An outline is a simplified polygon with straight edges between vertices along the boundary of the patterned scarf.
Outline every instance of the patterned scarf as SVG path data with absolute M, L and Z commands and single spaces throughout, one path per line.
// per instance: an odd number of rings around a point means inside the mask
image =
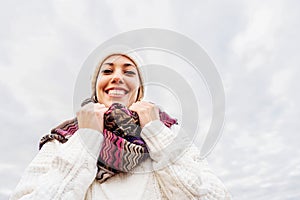
M 146 144 L 140 135 L 141 131 L 138 114 L 135 112 L 128 109 L 120 103 L 113 103 L 110 107 L 104 114 L 104 126 L 103 133 L 104 139 L 97 163 L 98 170 L 96 179 L 101 183 L 118 173 L 123 172 L 127 172 L 137 166 L 149 156 Z M 78 129 L 77 117 L 73 119 L 68 120 L 51 130 L 50 134 L 46 135 L 41 139 L 39 147 L 41 149 L 44 144 L 55 139 L 62 143 L 68 142 L 67 141 Z M 177 124 L 177 120 L 172 118 L 166 112 L 159 111 L 160 120 L 169 128 L 174 124 Z M 92 101 L 90 100 L 85 100 L 82 104 L 82 106 Z

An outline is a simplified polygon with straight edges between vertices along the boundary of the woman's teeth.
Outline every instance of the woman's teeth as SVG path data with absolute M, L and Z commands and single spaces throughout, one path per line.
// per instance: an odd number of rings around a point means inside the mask
M 125 91 L 123 90 L 110 90 L 109 89 L 108 94 L 113 95 L 125 95 Z

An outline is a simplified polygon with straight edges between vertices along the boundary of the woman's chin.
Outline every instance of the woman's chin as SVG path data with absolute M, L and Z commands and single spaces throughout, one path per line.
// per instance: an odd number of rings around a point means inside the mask
M 121 104 L 125 106 L 128 106 L 126 102 L 114 99 L 115 100 L 108 101 L 110 102 L 106 102 L 103 104 L 107 107 L 110 107 L 113 103 L 117 103 Z
M 107 98 L 104 100 L 100 101 L 100 103 L 106 105 L 104 106 L 109 107 L 114 103 L 118 103 L 123 105 L 127 107 L 129 107 L 134 101 L 131 100 L 127 98 L 115 98 L 109 97 L 111 98 Z

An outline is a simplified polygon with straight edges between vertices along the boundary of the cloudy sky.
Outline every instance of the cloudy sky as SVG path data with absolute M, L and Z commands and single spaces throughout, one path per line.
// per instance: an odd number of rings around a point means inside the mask
M 73 117 L 73 96 L 76 79 L 84 61 L 96 47 L 117 34 L 141 28 L 160 28 L 172 30 L 187 36 L 202 46 L 213 60 L 222 78 L 226 97 L 226 119 L 222 136 L 213 152 L 208 157 L 211 167 L 229 189 L 235 199 L 272 199 L 276 200 L 287 199 L 300 199 L 299 187 L 300 183 L 299 116 L 300 89 L 298 77 L 300 73 L 299 63 L 300 41 L 300 3 L 296 0 L 248 1 L 244 0 L 180 1 L 140 1 L 132 0 L 124 2 L 115 0 L 105 1 L 65 0 L 42 1 L 32 0 L 28 1 L 12 0 L 1 2 L 0 11 L 0 86 L 1 98 L 0 123 L 1 131 L 0 160 L 0 199 L 6 199 L 17 184 L 24 170 L 38 151 L 38 142 L 41 136 L 63 120 Z

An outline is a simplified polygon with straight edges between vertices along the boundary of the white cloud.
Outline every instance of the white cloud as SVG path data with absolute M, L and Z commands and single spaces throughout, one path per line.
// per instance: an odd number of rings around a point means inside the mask
M 142 1 L 130 0 L 125 3 L 121 3 L 115 0 L 116 1 L 106 1 L 110 7 L 109 12 L 112 12 L 113 21 L 118 22 L 118 29 L 122 31 L 126 31 L 139 28 L 158 27 L 164 28 L 168 28 L 172 27 L 173 22 L 173 18 L 171 12 L 170 5 L 174 2 L 168 1 L 161 1 L 157 0 L 144 2 Z
M 246 67 L 250 70 L 256 69 L 256 68 L 262 66 L 260 65 L 268 64 L 274 55 L 273 52 L 277 46 L 276 41 L 278 38 L 278 33 L 283 22 L 282 17 L 281 19 L 282 13 L 282 1 L 274 1 L 271 8 L 267 2 L 252 3 L 247 4 L 247 9 L 245 9 L 245 14 L 248 18 L 245 30 L 241 31 L 235 38 L 233 41 L 233 50 L 236 56 L 241 60 L 241 64 Z
M 270 91 L 274 96 L 286 98 L 286 92 L 288 92 L 288 88 L 290 87 L 290 81 L 291 81 L 293 77 L 292 77 L 294 73 L 292 72 L 294 71 L 289 68 L 285 68 L 281 70 L 279 70 L 274 73 L 273 74 L 270 87 Z

